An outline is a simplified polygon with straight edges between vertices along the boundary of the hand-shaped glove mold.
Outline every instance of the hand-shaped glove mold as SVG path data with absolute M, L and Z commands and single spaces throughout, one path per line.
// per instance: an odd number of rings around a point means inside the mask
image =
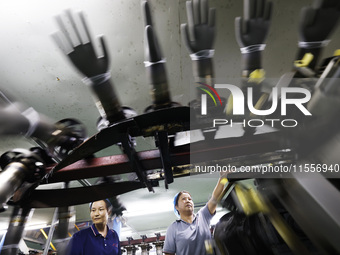
M 149 80 L 152 85 L 151 93 L 153 98 L 153 104 L 152 108 L 156 109 L 169 106 L 171 105 L 170 93 L 168 87 L 168 83 L 166 71 L 165 66 L 165 60 L 162 55 L 162 53 L 154 28 L 151 14 L 149 4 L 146 0 L 142 2 L 143 16 L 144 14 L 145 31 L 144 40 L 145 64 L 147 75 Z
M 248 76 L 250 72 L 262 68 L 261 63 L 261 53 L 265 47 L 265 40 L 267 36 L 269 29 L 271 20 L 272 8 L 272 3 L 265 0 L 244 0 L 244 17 L 237 17 L 235 20 L 235 27 L 236 39 L 241 50 L 242 56 L 243 64 L 242 68 L 245 73 L 244 76 Z
M 299 50 L 297 60 L 301 60 L 307 52 L 313 54 L 313 59 L 309 65 L 310 68 L 314 69 L 321 54 L 322 49 L 327 45 L 329 41 L 329 37 L 336 27 L 338 23 L 340 16 L 340 1 L 336 0 L 315 0 L 312 7 L 306 7 L 302 8 L 300 16 L 299 30 Z
M 213 72 L 212 59 L 214 52 L 213 47 L 215 36 L 215 9 L 208 6 L 208 0 L 195 0 L 191 1 L 187 1 L 186 4 L 187 16 L 188 24 L 181 24 L 181 31 L 183 40 L 189 51 L 191 57 L 193 61 L 193 70 L 196 81 L 202 81 L 208 83 L 212 85 L 210 80 L 213 76 Z M 209 80 L 201 80 L 198 78 L 204 78 Z
M 84 82 L 90 85 L 94 93 L 97 98 L 96 103 L 98 109 L 102 117 L 106 119 L 111 123 L 125 118 L 118 98 L 110 81 L 111 76 L 109 70 L 109 58 L 106 45 L 103 36 L 99 37 L 103 51 L 103 56 L 98 58 L 93 45 L 90 33 L 84 17 L 83 13 L 80 13 L 77 21 L 80 20 L 80 24 L 76 22 L 76 20 L 72 15 L 71 11 L 67 11 L 66 14 L 68 21 L 63 21 L 61 16 L 57 16 L 57 22 L 61 31 L 53 34 L 53 38 L 57 44 L 67 56 L 77 69 L 85 76 Z M 68 22 L 72 26 L 67 26 Z M 85 34 L 81 32 L 85 30 Z

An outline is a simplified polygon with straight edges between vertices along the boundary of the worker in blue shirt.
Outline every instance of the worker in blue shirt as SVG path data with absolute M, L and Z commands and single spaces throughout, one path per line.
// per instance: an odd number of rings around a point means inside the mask
M 67 254 L 72 255 L 104 255 L 108 254 L 113 255 L 121 255 L 121 250 L 119 238 L 116 232 L 108 227 L 108 219 L 112 209 L 111 203 L 107 200 L 100 200 L 90 204 L 90 214 L 93 224 L 90 228 L 84 229 L 74 234 L 71 239 L 68 248 Z

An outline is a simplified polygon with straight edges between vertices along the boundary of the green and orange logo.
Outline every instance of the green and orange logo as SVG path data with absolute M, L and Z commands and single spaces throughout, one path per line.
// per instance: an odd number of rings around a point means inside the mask
M 219 102 L 222 107 L 222 101 L 219 95 L 215 89 L 211 86 L 207 84 L 201 82 L 197 82 L 197 83 L 206 87 L 207 88 L 201 87 L 199 87 L 197 88 L 205 92 L 206 94 L 202 94 L 201 97 L 201 113 L 202 115 L 206 115 L 207 113 L 207 93 L 212 99 L 216 107 L 217 105 L 217 104 L 216 100 L 214 96 L 215 95 L 219 101 Z M 213 92 L 210 92 L 211 90 Z M 209 90 L 210 88 L 210 91 Z

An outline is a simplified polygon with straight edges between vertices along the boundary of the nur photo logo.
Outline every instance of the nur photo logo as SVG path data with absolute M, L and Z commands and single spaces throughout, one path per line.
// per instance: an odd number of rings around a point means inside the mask
M 287 118 L 287 106 L 293 107 L 305 116 L 310 116 L 312 115 L 304 105 L 309 102 L 311 98 L 311 92 L 307 89 L 299 87 L 280 87 L 282 88 L 273 87 L 271 93 L 271 100 L 269 105 L 264 109 L 257 109 L 255 106 L 256 102 L 253 101 L 253 87 L 248 87 L 245 94 L 238 86 L 230 84 L 215 84 L 214 87 L 204 83 L 199 82 L 197 83 L 201 86 L 197 88 L 204 92 L 201 96 L 201 115 L 207 115 L 208 104 L 207 101 L 207 96 L 208 94 L 213 101 L 215 106 L 219 106 L 216 99 L 218 99 L 220 105 L 223 107 L 221 98 L 216 89 L 218 89 L 223 92 L 229 93 L 232 97 L 232 116 L 240 116 L 245 115 L 246 111 L 245 109 L 247 106 L 249 112 L 255 116 L 260 116 L 261 118 L 257 119 L 249 118 L 239 122 L 245 126 L 258 127 L 262 126 L 266 123 L 274 127 L 274 123 L 280 122 L 283 127 L 293 127 L 297 126 L 298 122 L 297 120 Z M 230 119 L 213 119 L 213 126 L 229 124 L 233 125 L 233 120 L 229 118 Z M 280 111 L 275 119 L 272 118 L 264 119 L 264 117 L 269 117 L 278 110 Z

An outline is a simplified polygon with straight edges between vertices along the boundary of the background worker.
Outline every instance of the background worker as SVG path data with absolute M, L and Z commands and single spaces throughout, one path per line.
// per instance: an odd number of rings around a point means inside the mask
M 108 254 L 113 255 L 121 255 L 121 251 L 119 238 L 116 232 L 108 227 L 108 219 L 111 214 L 112 206 L 108 199 L 96 201 L 90 204 L 90 214 L 93 224 L 90 228 L 84 229 L 74 234 L 71 239 L 69 245 L 67 254 L 72 255 L 91 255 L 95 254 L 100 255 L 104 255 Z

